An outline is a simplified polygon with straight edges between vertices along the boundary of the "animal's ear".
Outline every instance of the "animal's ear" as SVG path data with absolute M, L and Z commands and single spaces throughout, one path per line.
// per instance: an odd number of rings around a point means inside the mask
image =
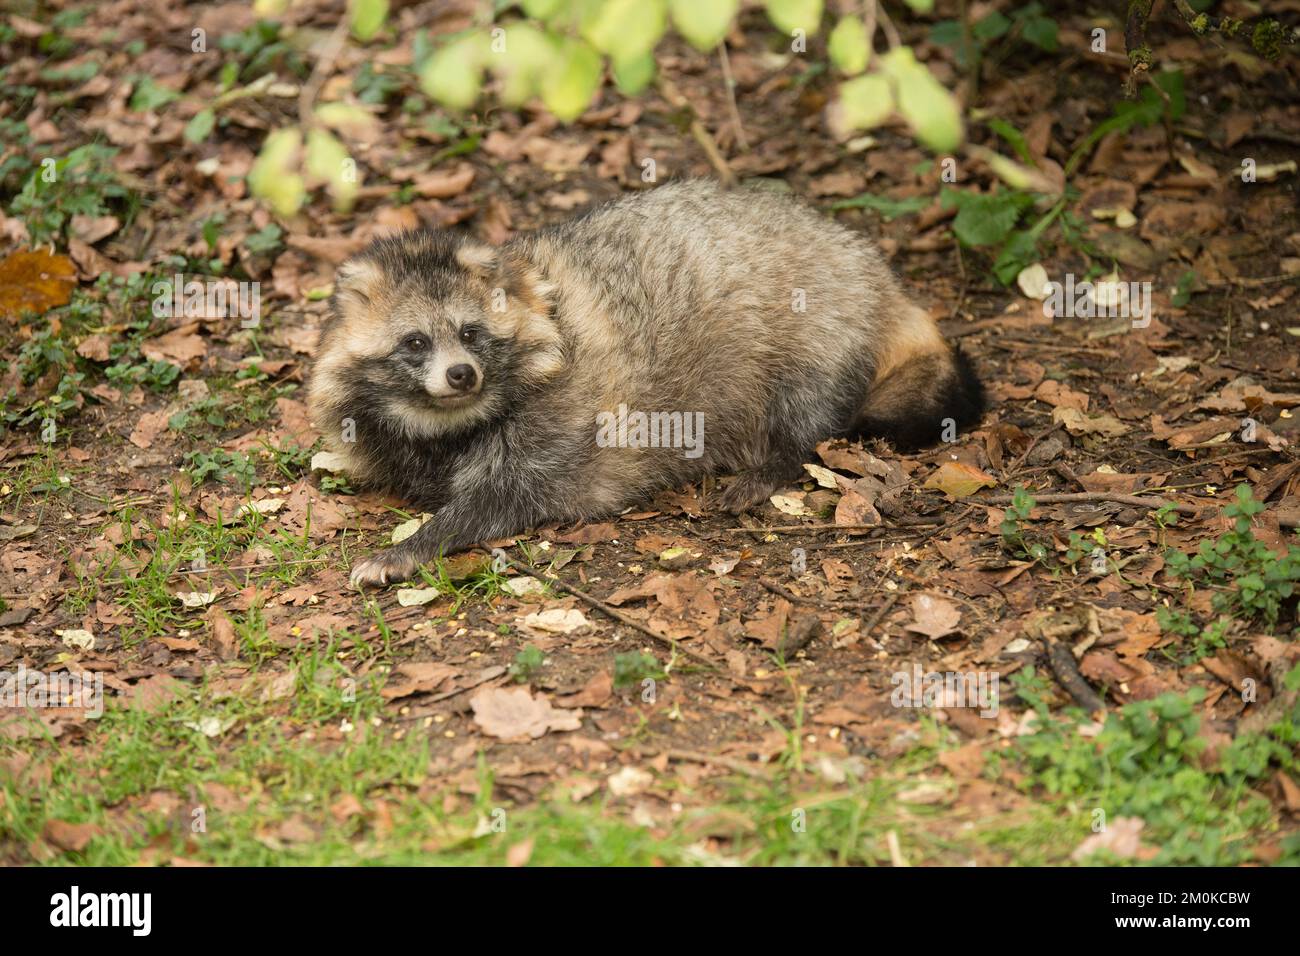
M 455 254 L 456 261 L 466 270 L 483 279 L 488 279 L 496 273 L 500 265 L 500 259 L 499 250 L 493 247 L 470 241 L 463 244 L 458 247 Z
M 494 300 L 502 294 L 521 303 L 531 313 L 550 314 L 555 289 L 535 266 L 525 258 L 506 249 L 496 248 L 469 241 L 456 251 L 457 262 L 487 285 Z M 499 312 L 504 302 L 494 305 Z
M 344 262 L 337 270 L 335 288 L 341 302 L 362 307 L 368 306 L 374 297 L 383 279 L 382 269 L 373 260 L 362 258 L 353 258 Z
M 503 260 L 496 280 L 507 295 L 520 301 L 530 313 L 538 315 L 550 315 L 554 303 L 556 288 L 533 263 L 519 256 L 505 256 Z

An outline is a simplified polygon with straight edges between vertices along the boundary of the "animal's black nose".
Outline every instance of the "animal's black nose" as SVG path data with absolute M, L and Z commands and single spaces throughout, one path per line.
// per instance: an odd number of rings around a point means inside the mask
M 446 375 L 448 383 L 451 387 L 459 391 L 468 391 L 474 387 L 477 377 L 475 369 L 470 364 L 457 364 L 448 369 Z

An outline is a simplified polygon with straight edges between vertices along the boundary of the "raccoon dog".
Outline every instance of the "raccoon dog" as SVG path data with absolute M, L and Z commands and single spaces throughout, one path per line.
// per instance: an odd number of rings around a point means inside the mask
M 415 232 L 381 239 L 339 268 L 332 316 L 324 329 L 308 389 L 314 422 L 357 480 L 395 493 L 433 517 L 406 541 L 356 564 L 351 577 L 359 585 L 405 580 L 438 555 L 549 523 L 609 516 L 654 494 L 714 474 L 735 474 L 721 496 L 723 507 L 740 514 L 798 475 L 820 439 L 871 434 L 908 448 L 932 442 L 947 424 L 970 425 L 983 413 L 983 392 L 967 359 L 946 342 L 928 314 L 909 300 L 870 241 L 788 198 L 763 190 L 728 190 L 702 180 L 677 182 L 605 205 L 574 221 L 510 240 L 498 249 L 447 233 Z

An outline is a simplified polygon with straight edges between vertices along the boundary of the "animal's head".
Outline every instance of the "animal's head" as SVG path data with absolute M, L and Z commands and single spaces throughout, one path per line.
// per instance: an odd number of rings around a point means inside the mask
M 516 254 L 443 233 L 417 232 L 381 239 L 339 267 L 331 317 L 324 330 L 309 387 L 309 401 L 317 424 L 335 448 L 348 420 L 375 425 L 410 438 L 434 437 L 467 431 L 502 414 L 531 388 L 552 376 L 564 365 L 563 342 L 551 314 L 552 288 L 531 264 Z

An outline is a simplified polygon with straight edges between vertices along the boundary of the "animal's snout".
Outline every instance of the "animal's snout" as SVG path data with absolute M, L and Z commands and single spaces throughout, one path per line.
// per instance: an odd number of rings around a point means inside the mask
M 461 392 L 467 392 L 475 386 L 477 379 L 477 374 L 472 365 L 462 363 L 449 367 L 446 373 L 446 378 L 449 385 L 454 389 Z

